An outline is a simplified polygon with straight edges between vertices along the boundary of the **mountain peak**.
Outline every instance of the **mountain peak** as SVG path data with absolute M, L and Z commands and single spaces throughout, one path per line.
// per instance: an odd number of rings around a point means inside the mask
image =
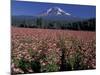
M 53 7 L 51 8 L 50 8 L 44 13 L 41 15 L 67 15 L 68 16 L 72 14 L 67 13 L 62 9 L 58 7 Z

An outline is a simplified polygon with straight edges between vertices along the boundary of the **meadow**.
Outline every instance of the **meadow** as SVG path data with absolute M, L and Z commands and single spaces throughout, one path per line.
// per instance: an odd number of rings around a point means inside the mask
M 11 30 L 11 59 L 11 66 L 12 74 L 33 73 L 49 72 L 66 71 L 82 70 L 95 69 L 96 67 L 96 32 L 92 31 L 88 31 L 68 30 L 50 29 L 28 28 L 24 28 L 12 27 Z

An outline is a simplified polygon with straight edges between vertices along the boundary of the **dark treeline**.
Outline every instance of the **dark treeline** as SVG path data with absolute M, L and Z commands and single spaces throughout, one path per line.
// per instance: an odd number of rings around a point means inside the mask
M 62 20 L 54 20 L 56 21 L 50 20 L 45 20 L 40 17 L 41 18 L 29 19 L 19 20 L 15 19 L 17 20 L 13 19 L 12 20 L 12 26 L 18 27 L 31 28 L 36 28 L 51 29 L 62 29 L 77 30 L 82 30 L 91 31 L 95 31 L 96 29 L 96 19 L 94 18 L 89 19 L 85 20 L 83 20 L 75 22 L 68 22 L 65 20 L 60 21 Z

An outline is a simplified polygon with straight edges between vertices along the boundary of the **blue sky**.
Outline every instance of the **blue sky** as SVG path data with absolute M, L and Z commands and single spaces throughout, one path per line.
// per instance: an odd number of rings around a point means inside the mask
M 83 18 L 87 18 L 96 17 L 96 6 L 92 6 L 82 5 L 77 5 L 65 4 L 61 4 L 49 3 L 45 3 L 41 2 L 43 3 L 37 2 L 31 2 L 19 1 L 15 1 L 13 0 L 12 3 L 11 9 L 12 11 L 12 15 L 28 15 L 32 16 L 37 15 L 41 13 L 46 11 L 48 9 L 54 7 L 59 7 L 65 11 L 66 12 L 70 13 L 74 16 L 80 17 Z

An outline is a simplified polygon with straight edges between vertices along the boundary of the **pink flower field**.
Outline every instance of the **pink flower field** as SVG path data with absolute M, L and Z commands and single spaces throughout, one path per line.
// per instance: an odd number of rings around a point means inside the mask
M 96 68 L 96 32 L 88 31 L 81 31 L 65 30 L 47 29 L 42 29 L 26 28 L 22 28 L 12 27 L 11 30 L 11 66 L 12 74 L 32 73 L 50 72 L 63 71 L 83 70 L 94 69 Z

